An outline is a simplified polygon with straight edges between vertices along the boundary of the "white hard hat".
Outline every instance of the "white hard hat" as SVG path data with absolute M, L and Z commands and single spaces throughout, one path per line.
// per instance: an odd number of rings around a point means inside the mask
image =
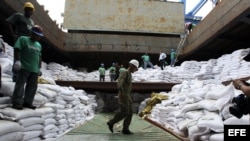
M 138 69 L 139 65 L 139 62 L 137 60 L 133 59 L 132 59 L 129 63 L 133 65 Z

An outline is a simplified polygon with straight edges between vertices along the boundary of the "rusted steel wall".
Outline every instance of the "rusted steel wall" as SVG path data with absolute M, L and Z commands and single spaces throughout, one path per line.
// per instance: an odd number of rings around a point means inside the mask
M 250 5 L 250 1 L 248 0 L 222 0 L 206 17 L 206 18 L 199 23 L 189 35 L 187 39 L 187 44 L 188 45 L 183 48 L 182 54 L 184 57 L 189 55 L 203 46 L 208 44 L 212 42 L 217 36 L 227 30 L 235 24 L 235 23 L 240 22 L 240 15 L 246 11 L 249 10 Z
M 180 34 L 184 32 L 184 7 L 183 3 L 177 2 L 167 2 L 147 0 L 66 0 L 64 16 L 64 28 L 74 30 L 87 30 L 110 31 L 116 31 L 156 33 Z
M 63 49 L 63 45 L 65 38 L 66 33 L 59 29 L 58 25 L 56 25 L 55 21 L 54 21 L 51 19 L 46 11 L 44 11 L 44 7 L 39 4 L 36 0 L 28 0 L 34 5 L 35 9 L 34 13 L 32 16 L 33 21 L 34 19 L 34 23 L 39 25 L 43 28 L 44 36 L 42 40 L 46 40 L 44 41 L 51 46 L 55 47 L 60 50 Z M 26 1 L 27 0 L 21 0 L 17 1 L 11 0 L 4 0 L 4 4 L 8 5 L 9 6 L 13 9 L 18 12 L 23 12 L 23 6 Z M 12 12 L 9 16 L 12 14 L 13 14 Z
M 91 52 L 96 52 L 94 51 L 103 52 L 128 52 L 139 53 L 141 52 L 146 53 L 144 52 L 156 53 L 158 54 L 160 50 L 164 51 L 165 52 L 170 52 L 171 48 L 176 48 L 179 42 L 179 37 L 166 37 L 150 36 L 128 35 L 120 35 L 98 34 L 84 34 L 68 33 L 67 36 L 64 47 L 64 49 L 68 51 Z

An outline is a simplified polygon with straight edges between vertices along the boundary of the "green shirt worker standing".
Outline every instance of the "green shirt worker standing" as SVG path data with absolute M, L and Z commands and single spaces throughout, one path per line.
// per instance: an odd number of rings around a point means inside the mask
M 176 53 L 174 49 L 171 49 L 170 56 L 171 62 L 170 63 L 170 67 L 174 67 L 176 57 Z
M 147 66 L 151 66 L 149 67 L 154 69 L 154 67 L 150 60 L 150 56 L 146 53 L 145 54 L 141 56 L 141 58 L 143 61 L 143 68 L 146 69 L 147 69 Z
M 121 73 L 125 71 L 126 69 L 122 64 L 119 70 L 119 73 Z
M 123 124 L 122 134 L 132 134 L 134 133 L 130 131 L 129 128 L 132 118 L 133 113 L 132 108 L 132 100 L 131 96 L 132 82 L 132 73 L 136 72 L 137 71 L 139 66 L 139 62 L 137 60 L 133 59 L 129 62 L 129 67 L 124 71 L 120 74 L 117 82 L 118 88 L 118 99 L 120 111 L 115 115 L 113 119 L 109 120 L 107 123 L 108 126 L 110 131 L 113 133 L 113 128 L 114 124 L 124 119 Z
M 102 63 L 98 70 L 99 72 L 99 79 L 100 83 L 102 80 L 104 83 L 105 79 L 105 71 L 106 71 L 104 67 L 104 64 Z
M 38 76 L 40 72 L 41 60 L 41 55 L 42 47 L 40 43 L 38 42 L 43 35 L 42 28 L 36 25 L 32 28 L 31 32 L 32 32 L 30 36 L 20 36 L 14 46 L 14 50 L 15 49 L 17 54 L 16 58 L 16 62 L 14 64 L 14 69 L 19 72 L 18 73 L 17 80 L 15 84 L 12 100 L 12 107 L 15 109 L 22 110 L 24 106 L 25 108 L 35 109 L 36 107 L 32 105 L 37 88 L 37 83 Z

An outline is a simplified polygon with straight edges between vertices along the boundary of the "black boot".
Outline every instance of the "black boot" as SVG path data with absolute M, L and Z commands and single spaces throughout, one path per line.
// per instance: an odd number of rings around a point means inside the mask
M 122 130 L 122 133 L 128 135 L 132 134 L 134 133 L 129 130 Z
M 113 134 L 113 124 L 111 123 L 109 122 L 111 121 L 107 122 L 108 127 L 109 125 L 109 129 Z
M 12 108 L 19 110 L 22 110 L 23 108 L 23 106 L 22 105 L 18 105 L 14 104 L 13 103 Z
M 23 106 L 24 107 L 32 109 L 36 109 L 36 106 L 31 105 L 33 104 L 24 103 Z

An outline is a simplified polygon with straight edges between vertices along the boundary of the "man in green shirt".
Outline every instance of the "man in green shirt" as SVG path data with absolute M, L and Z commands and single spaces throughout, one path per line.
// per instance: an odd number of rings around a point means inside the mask
M 14 89 L 12 100 L 12 107 L 19 110 L 23 109 L 23 107 L 32 108 L 30 109 L 35 109 L 36 107 L 32 105 L 37 88 L 37 83 L 38 75 L 40 74 L 41 60 L 41 55 L 42 47 L 40 43 L 39 42 L 40 39 L 43 35 L 42 29 L 41 27 L 36 25 L 37 26 L 32 27 L 32 32 L 30 36 L 20 36 L 14 46 L 14 48 L 16 52 L 16 61 L 13 68 L 18 72 L 18 74 Z
M 170 63 L 170 67 L 174 67 L 176 57 L 176 53 L 174 49 L 171 49 L 170 56 L 171 62 Z
M 98 70 L 99 72 L 99 79 L 100 83 L 102 80 L 104 83 L 105 79 L 105 71 L 106 71 L 104 67 L 104 65 L 102 62 L 101 65 Z
M 126 69 L 123 65 L 122 66 L 121 64 L 119 71 L 119 73 L 121 73 L 127 70 Z
M 149 67 L 154 69 L 154 67 L 150 60 L 150 58 L 148 54 L 146 52 L 145 54 L 141 56 L 141 58 L 143 61 L 143 68 L 146 69 L 147 69 L 148 66 L 151 66 Z

